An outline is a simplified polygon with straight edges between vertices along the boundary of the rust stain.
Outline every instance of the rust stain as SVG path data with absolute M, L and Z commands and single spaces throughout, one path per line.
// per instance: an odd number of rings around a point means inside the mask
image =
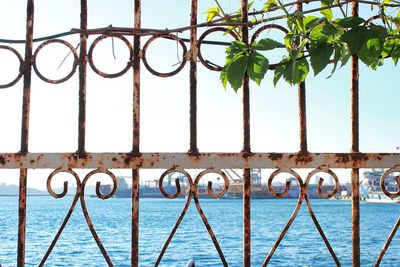
M 246 151 L 242 153 L 242 157 L 245 159 L 251 158 L 250 157 L 254 154 L 250 151 Z
M 305 164 L 313 161 L 313 157 L 309 154 L 307 153 L 303 153 L 305 154 L 300 154 L 296 157 L 295 162 L 296 160 L 296 165 Z
M 369 159 L 369 158 L 366 154 L 362 153 L 358 153 L 353 155 L 352 154 L 352 159 L 356 161 L 368 161 Z
M 5 165 L 6 163 L 6 159 L 2 156 L 0 156 L 0 164 Z
M 130 165 L 130 164 L 132 157 L 131 156 L 127 156 L 124 160 L 124 162 L 126 166 Z
M 268 158 L 273 161 L 281 160 L 283 156 L 283 154 L 279 153 L 273 153 L 269 154 Z
M 339 163 L 348 163 L 350 160 L 349 156 L 344 154 L 336 154 L 336 161 L 334 162 Z

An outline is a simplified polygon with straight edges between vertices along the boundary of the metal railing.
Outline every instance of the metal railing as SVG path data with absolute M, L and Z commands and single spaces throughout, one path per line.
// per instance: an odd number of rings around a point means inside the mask
M 359 201 L 360 181 L 359 168 L 389 168 L 382 180 L 391 172 L 400 171 L 400 153 L 363 153 L 359 152 L 358 61 L 357 56 L 352 56 L 351 63 L 351 110 L 351 122 L 352 144 L 350 153 L 308 153 L 307 142 L 306 105 L 305 83 L 301 83 L 298 88 L 300 127 L 300 150 L 296 153 L 253 153 L 250 144 L 250 102 L 249 79 L 245 74 L 243 82 L 243 150 L 236 153 L 204 153 L 199 151 L 197 143 L 197 70 L 198 60 L 211 71 L 221 71 L 220 67 L 204 59 L 201 53 L 201 43 L 222 43 L 206 41 L 206 37 L 214 31 L 226 32 L 236 38 L 233 32 L 224 27 L 210 23 L 197 24 L 197 0 L 191 0 L 190 27 L 174 30 L 141 29 L 141 0 L 134 0 L 134 28 L 124 28 L 110 27 L 91 30 L 87 28 L 87 0 L 81 0 L 81 18 L 80 29 L 42 39 L 33 40 L 34 24 L 34 0 L 27 0 L 27 14 L 26 33 L 24 58 L 11 46 L 1 44 L 0 49 L 8 50 L 18 57 L 20 64 L 19 74 L 13 81 L 0 87 L 6 88 L 14 85 L 23 78 L 23 104 L 21 136 L 21 147 L 18 153 L 0 153 L 0 169 L 19 169 L 18 256 L 17 265 L 21 267 L 25 265 L 27 179 L 28 169 L 54 169 L 47 181 L 47 187 L 51 197 L 62 198 L 67 194 L 67 182 L 62 193 L 55 193 L 50 183 L 56 174 L 63 172 L 71 174 L 76 180 L 77 188 L 72 204 L 62 224 L 39 265 L 43 266 L 51 252 L 76 206 L 80 201 L 89 228 L 108 265 L 114 266 L 97 233 L 87 210 L 84 195 L 85 186 L 93 174 L 103 173 L 111 177 L 113 184 L 111 192 L 104 195 L 100 189 L 100 183 L 96 183 L 96 195 L 103 200 L 112 197 L 118 186 L 116 177 L 109 169 L 132 169 L 131 258 L 131 266 L 139 266 L 139 169 L 168 169 L 160 178 L 160 190 L 168 198 L 175 198 L 181 193 L 179 181 L 176 182 L 177 193 L 172 194 L 163 190 L 163 179 L 172 172 L 179 172 L 187 178 L 189 185 L 189 190 L 184 209 L 174 226 L 156 261 L 155 266 L 159 264 L 190 204 L 193 199 L 221 260 L 222 266 L 229 266 L 214 233 L 202 209 L 198 199 L 198 187 L 200 179 L 207 173 L 218 173 L 224 180 L 223 190 L 219 193 L 212 192 L 212 182 L 208 186 L 208 194 L 215 198 L 222 196 L 229 189 L 229 181 L 223 168 L 243 169 L 243 266 L 250 267 L 251 249 L 251 169 L 258 168 L 278 169 L 269 177 L 268 184 L 269 190 L 277 197 L 283 197 L 289 189 L 288 183 L 284 192 L 275 192 L 271 185 L 273 180 L 279 173 L 288 173 L 296 178 L 300 188 L 300 195 L 295 210 L 262 265 L 266 266 L 294 220 L 304 199 L 315 225 L 337 266 L 341 265 L 314 214 L 309 200 L 308 189 L 309 180 L 315 173 L 324 172 L 335 177 L 336 189 L 327 195 L 321 193 L 322 181 L 317 185 L 320 197 L 329 197 L 335 194 L 339 182 L 332 168 L 347 168 L 352 170 L 352 230 L 353 266 L 360 266 L 360 212 Z M 173 76 L 182 70 L 188 61 L 190 66 L 190 141 L 188 153 L 141 153 L 140 148 L 140 115 L 141 65 L 142 61 L 146 69 L 156 76 L 165 77 Z M 133 71 L 133 139 L 130 153 L 92 153 L 86 150 L 85 144 L 86 106 L 86 76 L 88 63 L 95 73 L 106 78 L 120 77 L 129 71 Z M 77 70 L 79 77 L 79 102 L 78 147 L 76 153 L 29 153 L 29 124 L 32 68 L 40 79 L 49 83 L 61 83 L 72 77 Z M 42 75 L 36 65 L 36 56 L 42 48 L 54 42 L 67 46 L 74 58 L 72 70 L 66 77 L 58 80 L 51 80 Z M 117 38 L 124 42 L 129 49 L 130 57 L 127 66 L 119 72 L 110 74 L 99 70 L 93 62 L 93 50 L 103 38 Z M 182 47 L 183 55 L 182 60 L 175 70 L 167 73 L 161 73 L 152 68 L 146 58 L 148 47 L 158 38 L 174 39 Z M 246 43 L 252 42 L 261 31 L 272 29 L 277 25 L 263 25 L 252 38 L 249 34 L 247 0 L 242 0 L 242 41 Z M 67 42 L 57 38 L 71 34 L 80 34 L 79 50 Z M 376 263 L 378 266 L 400 223 L 398 219 Z M 304 181 L 292 168 L 313 168 Z M 173 32 L 190 30 L 190 40 L 180 38 Z M 82 178 L 73 169 L 95 169 Z M 193 177 L 184 169 L 204 169 L 197 177 Z M 211 27 L 198 38 L 197 29 L 202 26 Z M 358 16 L 358 3 L 353 1 L 353 16 Z M 44 42 L 33 52 L 33 41 Z M 151 36 L 143 46 L 141 41 L 144 36 Z M 92 36 L 97 36 L 89 47 L 88 38 Z M 393 193 L 387 192 L 383 186 L 384 193 L 398 196 L 400 192 Z M 128 40 L 126 36 L 133 36 L 133 44 Z M 298 3 L 298 10 L 303 7 Z

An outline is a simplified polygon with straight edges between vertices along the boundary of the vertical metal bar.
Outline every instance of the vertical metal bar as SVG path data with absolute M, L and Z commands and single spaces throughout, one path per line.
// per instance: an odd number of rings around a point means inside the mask
M 21 267 L 25 266 L 25 252 L 26 230 L 26 204 L 27 182 L 27 169 L 20 169 L 19 193 L 19 202 L 18 225 L 18 246 L 17 267 Z
M 133 132 L 132 153 L 138 155 L 140 152 L 140 80 L 140 35 L 134 35 L 134 47 L 133 70 L 134 71 L 133 78 L 134 87 L 133 90 Z M 131 266 L 135 267 L 139 266 L 139 184 L 140 178 L 138 169 L 132 169 L 132 200 L 131 237 Z M 141 0 L 134 0 L 134 23 L 135 33 L 139 33 L 141 26 Z
M 131 267 L 135 267 L 139 266 L 139 170 L 137 169 L 133 169 L 132 172 L 132 230 L 131 253 Z
M 134 75 L 133 79 L 134 84 L 133 101 L 133 136 L 132 153 L 136 154 L 140 153 L 139 149 L 140 145 L 139 146 L 140 134 L 140 61 L 141 61 L 140 57 L 141 53 L 140 48 L 140 35 L 134 35 L 134 54 L 133 63 Z M 141 0 L 134 0 L 134 23 L 135 33 L 139 33 L 141 26 Z
M 28 152 L 29 128 L 30 103 L 31 85 L 31 76 L 32 58 L 33 36 L 34 7 L 34 0 L 27 0 L 27 13 L 26 36 L 25 52 L 24 71 L 23 99 L 22 116 L 21 139 L 21 149 L 20 153 L 25 154 Z
M 29 134 L 29 125 L 30 105 L 31 83 L 32 56 L 33 38 L 34 12 L 34 0 L 28 0 L 27 3 L 26 37 L 25 50 L 24 73 L 23 96 L 22 116 L 21 135 L 21 146 L 20 153 L 23 155 L 28 152 Z M 18 230 L 18 245 L 17 266 L 21 267 L 25 266 L 25 252 L 26 230 L 26 215 L 27 169 L 20 169 L 19 194 Z
M 307 140 L 307 130 L 306 109 L 306 99 L 305 82 L 301 82 L 298 86 L 298 99 L 299 111 L 300 133 L 300 152 L 304 153 L 308 151 Z M 303 8 L 302 2 L 298 1 L 297 4 L 297 10 L 302 12 Z
M 243 211 L 244 243 L 244 247 L 243 262 L 244 262 L 243 266 L 246 267 L 250 267 L 251 265 L 251 209 L 251 176 L 250 169 L 244 169 L 244 173 L 243 177 L 244 181 L 243 190 Z
M 197 45 L 197 27 L 192 27 L 190 30 L 190 43 L 191 47 L 190 54 L 191 55 L 190 60 L 190 147 L 189 154 L 198 154 L 197 139 L 197 56 L 198 52 Z M 197 25 L 197 16 L 198 0 L 191 0 L 191 14 L 190 25 L 193 26 Z
M 307 130 L 306 109 L 306 97 L 305 84 L 306 83 L 302 82 L 298 85 L 299 105 L 299 111 L 300 131 L 300 153 L 304 153 L 308 152 L 307 137 Z
M 86 152 L 85 149 L 85 138 L 86 116 L 86 86 L 87 64 L 87 35 L 82 33 L 80 36 L 80 46 L 79 69 L 79 111 L 78 148 L 78 156 L 84 156 Z M 81 4 L 80 25 L 81 30 L 87 30 L 87 23 L 88 15 L 87 4 L 87 0 L 81 0 Z
M 250 267 L 251 263 L 251 194 L 251 180 L 250 169 L 244 169 L 243 176 L 244 181 L 243 184 L 243 233 L 244 237 L 243 252 L 243 267 Z M 249 80 L 247 73 L 245 73 L 243 80 L 243 148 L 243 152 L 245 156 L 251 154 L 250 139 L 250 103 Z M 248 0 L 242 0 L 241 3 L 242 17 L 241 17 L 243 24 L 248 22 Z M 248 26 L 244 25 L 242 28 L 242 41 L 248 45 L 249 39 Z
M 352 169 L 352 240 L 353 242 L 352 247 L 353 253 L 352 258 L 353 262 L 353 266 L 360 266 L 360 220 L 359 193 L 360 189 L 359 180 L 359 169 Z M 352 143 L 351 152 L 359 152 L 359 72 L 358 59 L 357 55 L 353 55 L 351 59 L 352 72 L 351 105 L 351 121 Z M 352 2 L 352 16 L 358 16 L 358 0 Z

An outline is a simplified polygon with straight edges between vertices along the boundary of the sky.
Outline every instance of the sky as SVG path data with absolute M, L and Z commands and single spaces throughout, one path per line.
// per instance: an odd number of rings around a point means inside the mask
M 186 152 L 189 148 L 189 63 L 180 73 L 170 78 L 155 77 L 142 66 L 141 87 L 141 152 Z M 132 72 L 116 79 L 105 79 L 97 75 L 88 66 L 87 97 L 87 152 L 127 152 L 131 150 L 132 118 Z M 315 77 L 311 72 L 306 82 L 307 100 L 308 144 L 310 152 L 348 152 L 350 148 L 350 68 L 346 66 L 336 71 L 332 78 L 326 79 L 332 67 L 328 66 L 326 70 Z M 32 87 L 29 152 L 74 152 L 77 148 L 78 102 L 78 72 L 65 83 L 54 85 L 43 82 L 33 72 Z M 399 69 L 388 59 L 384 66 L 375 71 L 366 69 L 361 62 L 360 77 L 360 151 L 365 152 L 396 152 L 396 147 L 400 146 L 400 119 L 398 105 L 400 94 L 398 86 L 400 80 Z M 251 146 L 253 152 L 295 152 L 299 150 L 299 138 L 297 89 L 281 81 L 275 89 L 272 84 L 273 72 L 268 72 L 260 86 L 251 83 Z M 219 73 L 210 71 L 199 63 L 198 68 L 198 147 L 201 152 L 239 152 L 242 148 L 242 131 L 241 90 L 237 94 L 230 88 L 224 90 L 219 79 Z M 67 31 L 79 27 L 79 15 L 80 9 L 78 0 L 35 0 L 34 38 Z M 0 89 L 0 152 L 17 152 L 20 147 L 20 139 L 22 96 L 22 79 L 11 88 Z M 159 29 L 180 27 L 189 25 L 190 1 L 176 0 L 142 0 L 142 27 Z M 112 26 L 133 27 L 133 1 L 123 0 L 115 1 L 89 0 L 89 28 Z M 25 39 L 26 1 L 0 0 L 0 39 Z M 111 39 L 107 38 L 94 49 L 94 60 L 99 69 L 112 73 L 123 68 L 129 56 L 129 51 L 118 39 L 114 39 L 114 60 Z M 72 60 L 71 56 L 56 70 L 69 51 L 65 47 L 55 45 L 44 48 L 38 55 L 38 69 L 49 78 L 61 78 L 71 70 Z M 149 62 L 156 70 L 171 71 L 181 55 L 174 41 L 155 41 L 148 51 Z M 4 84 L 17 74 L 18 67 L 15 57 L 4 50 L 0 50 L 0 83 Z M 202 51 L 207 58 L 221 65 L 224 59 L 224 47 L 203 46 Z M 28 182 L 31 187 L 43 188 L 48 174 L 51 170 L 32 170 Z M 0 170 L 0 182 L 18 184 L 18 171 Z M 200 0 L 199 5 L 199 22 L 204 22 L 206 18 L 202 13 L 215 4 L 213 0 Z M 239 7 L 239 0 L 221 1 L 227 12 L 235 10 Z M 64 38 L 75 47 L 80 41 L 76 35 Z M 281 57 L 278 51 L 266 55 L 273 62 Z M 216 34 L 211 38 L 223 41 L 231 41 L 230 37 Z M 142 179 L 154 179 L 154 173 L 143 171 Z M 13 45 L 23 56 L 24 45 Z M 279 38 L 283 36 L 272 32 L 269 37 Z M 126 171 L 118 170 L 116 174 L 126 174 Z M 186 31 L 179 37 L 189 37 Z M 35 43 L 34 50 L 41 44 Z M 88 42 L 95 40 L 92 35 Z M 257 0 L 256 6 L 263 3 Z M 205 30 L 200 28 L 199 35 Z M 147 39 L 143 38 L 142 47 Z

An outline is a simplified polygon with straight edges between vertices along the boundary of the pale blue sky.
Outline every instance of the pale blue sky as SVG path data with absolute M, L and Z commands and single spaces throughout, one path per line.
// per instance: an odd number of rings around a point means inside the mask
M 153 76 L 142 66 L 142 88 L 141 151 L 146 152 L 186 152 L 189 147 L 189 67 L 187 63 L 185 67 L 178 75 L 166 79 Z M 350 148 L 350 71 L 348 66 L 336 71 L 334 77 L 325 79 L 330 73 L 331 65 L 315 79 L 312 72 L 307 80 L 308 141 L 310 152 L 347 152 Z M 360 80 L 360 149 L 364 152 L 395 152 L 400 143 L 400 120 L 398 104 L 400 98 L 399 83 L 399 67 L 395 68 L 391 61 L 387 60 L 385 65 L 376 71 L 368 70 L 361 63 Z M 129 151 L 131 147 L 131 116 L 132 74 L 128 73 L 119 79 L 105 79 L 98 76 L 88 68 L 87 123 L 87 150 L 92 152 Z M 30 148 L 32 152 L 75 151 L 77 147 L 78 79 L 76 74 L 68 81 L 59 85 L 50 85 L 40 80 L 33 73 Z M 281 81 L 275 89 L 272 85 L 272 72 L 268 72 L 260 87 L 252 83 L 251 96 L 252 150 L 256 152 L 294 152 L 299 149 L 298 124 L 297 89 Z M 198 140 L 200 152 L 217 152 L 238 151 L 242 150 L 241 91 L 236 94 L 229 87 L 225 92 L 219 80 L 219 73 L 209 71 L 199 63 L 198 72 Z M 36 0 L 35 37 L 67 31 L 79 27 L 79 0 Z M 19 151 L 22 80 L 11 88 L 0 90 L 0 122 L 2 126 L 0 152 L 14 152 Z M 190 2 L 181 0 L 142 0 L 142 26 L 150 28 L 171 28 L 189 25 Z M 133 23 L 133 1 L 122 0 L 118 1 L 90 0 L 89 5 L 89 28 L 105 27 L 109 25 L 131 27 Z M 24 39 L 25 29 L 25 1 L 1 0 L 0 5 L 0 38 Z M 105 70 L 115 70 L 112 65 L 123 66 L 127 58 L 127 50 L 115 40 L 117 61 L 112 60 L 111 43 L 108 39 L 99 45 L 95 59 L 99 67 Z M 175 42 L 159 41 L 165 45 L 149 48 L 149 61 L 161 70 L 168 69 L 177 61 Z M 8 81 L 17 69 L 4 52 L 0 50 L 0 62 L 8 62 L 0 65 L 0 82 Z M 47 51 L 50 58 L 42 58 L 48 65 L 47 74 L 57 76 L 61 71 L 54 71 L 65 56 L 65 50 L 57 54 Z M 207 58 L 217 58 L 220 64 L 223 60 L 223 49 L 207 46 Z M 214 4 L 212 0 L 201 0 L 199 4 L 199 22 L 203 22 L 206 16 L 201 13 Z M 66 38 L 75 47 L 79 41 L 78 35 Z M 239 0 L 230 0 L 230 10 L 237 10 Z M 17 49 L 23 54 L 23 45 L 15 45 Z M 229 10 L 229 1 L 224 1 L 225 7 Z M 68 61 L 62 67 L 68 69 Z M 188 33 L 179 35 L 187 37 Z

